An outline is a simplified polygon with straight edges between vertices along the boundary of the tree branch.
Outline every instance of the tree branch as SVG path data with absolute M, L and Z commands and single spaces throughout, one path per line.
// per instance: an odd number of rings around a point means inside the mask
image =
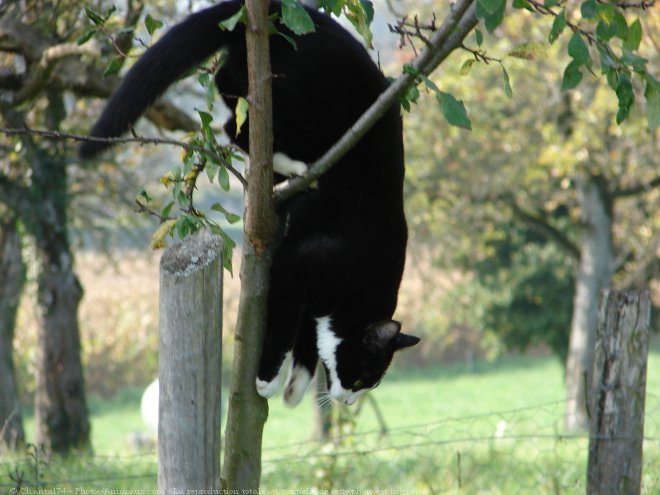
M 247 182 L 240 172 L 225 160 L 221 155 L 214 151 L 201 146 L 193 145 L 172 139 L 147 137 L 138 136 L 105 138 L 74 134 L 65 132 L 26 128 L 8 128 L 0 127 L 0 133 L 8 135 L 35 135 L 51 139 L 70 139 L 76 141 L 85 141 L 115 143 L 135 143 L 159 145 L 170 145 L 179 147 L 187 151 L 193 151 L 206 156 L 217 162 L 222 163 L 225 168 L 237 178 L 244 188 L 247 188 Z
M 649 182 L 641 183 L 628 187 L 620 187 L 611 192 L 611 195 L 616 198 L 618 198 L 634 196 L 651 191 L 655 188 L 660 187 L 660 175 Z
M 9 102 L 0 102 L 4 108 L 11 108 L 36 96 L 41 88 L 46 86 L 60 90 L 69 90 L 82 97 L 96 97 L 106 99 L 115 91 L 122 79 L 116 76 L 103 77 L 99 68 L 73 57 L 88 53 L 94 54 L 98 49 L 91 43 L 81 47 L 71 43 L 51 46 L 51 42 L 29 26 L 12 17 L 0 18 L 0 51 L 9 51 L 22 54 L 29 63 L 28 71 L 20 77 L 0 74 L 0 87 L 12 92 Z M 157 126 L 173 130 L 196 131 L 199 127 L 197 122 L 167 100 L 160 99 L 144 115 Z M 137 22 L 138 9 L 127 13 L 126 24 Z
M 576 261 L 580 259 L 580 250 L 567 236 L 555 227 L 545 218 L 540 214 L 524 210 L 513 198 L 509 198 L 507 202 L 512 209 L 514 216 L 541 232 L 547 238 L 552 241 L 563 251 L 568 254 L 571 258 Z
M 371 106 L 342 137 L 338 142 L 334 145 L 318 160 L 311 165 L 308 171 L 304 176 L 292 178 L 277 185 L 274 191 L 276 201 L 282 201 L 305 189 L 324 174 L 357 143 L 387 110 L 395 103 L 408 87 L 415 83 L 419 74 L 428 75 L 455 49 L 461 46 L 463 39 L 477 24 L 475 0 L 459 0 L 452 6 L 452 10 L 430 40 L 430 44 L 412 64 L 412 70 L 400 75 L 378 98 Z

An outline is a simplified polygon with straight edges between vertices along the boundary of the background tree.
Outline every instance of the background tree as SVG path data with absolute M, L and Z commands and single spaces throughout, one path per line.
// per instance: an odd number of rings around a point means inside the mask
M 441 256 L 446 265 L 459 263 L 476 271 L 479 281 L 498 294 L 495 301 L 486 306 L 482 323 L 519 346 L 538 341 L 548 343 L 560 357 L 567 357 L 567 426 L 572 429 L 585 424 L 584 383 L 588 383 L 598 298 L 601 288 L 627 285 L 632 277 L 643 287 L 655 272 L 649 269 L 657 260 L 658 215 L 653 207 L 658 197 L 658 144 L 639 112 L 621 127 L 615 122 L 621 107 L 604 81 L 584 80 L 578 89 L 562 88 L 560 68 L 566 63 L 565 48 L 560 45 L 544 49 L 543 33 L 536 24 L 512 17 L 503 24 L 506 34 L 494 48 L 503 60 L 488 57 L 489 67 L 475 65 L 478 58 L 467 59 L 460 69 L 436 82 L 466 97 L 475 131 L 469 135 L 447 127 L 435 116 L 412 112 L 407 124 L 409 139 L 418 145 L 409 146 L 409 212 L 417 232 L 427 232 L 444 246 Z M 428 129 L 441 129 L 442 141 L 428 137 Z M 507 72 L 502 80 L 503 66 L 513 77 L 513 97 L 507 101 L 511 81 Z M 573 301 L 564 291 L 575 283 Z M 480 70 L 478 78 L 465 76 L 470 71 Z M 653 14 L 642 21 L 652 27 Z M 570 333 L 564 323 L 570 319 Z M 535 59 L 522 63 L 519 59 Z
M 16 218 L 5 210 L 4 214 L 0 213 L 0 382 L 0 418 L 2 418 L 0 429 L 0 450 L 18 450 L 24 446 L 25 440 L 18 392 L 15 377 L 12 350 L 13 337 L 18 306 L 25 279 L 25 267 L 21 254 L 21 243 L 17 228 Z M 6 209 L 0 205 L 0 209 Z
M 71 150 L 62 141 L 49 141 L 33 135 L 22 134 L 18 137 L 5 137 L 2 145 L 14 151 L 0 159 L 0 199 L 22 225 L 26 234 L 32 238 L 36 247 L 39 272 L 37 283 L 40 312 L 40 359 L 38 365 L 36 402 L 37 442 L 56 452 L 66 452 L 73 448 L 89 447 L 89 426 L 80 353 L 80 342 L 77 315 L 82 289 L 73 270 L 73 256 L 68 228 L 70 219 L 69 170 L 75 163 Z M 82 115 L 73 103 L 81 105 L 85 98 L 94 97 L 108 98 L 120 79 L 110 74 L 120 69 L 133 40 L 132 31 L 143 10 L 143 3 L 130 1 L 122 24 L 127 30 L 112 39 L 103 39 L 100 32 L 92 32 L 102 39 L 93 45 L 79 46 L 75 42 L 87 34 L 96 14 L 90 10 L 86 21 L 80 15 L 87 3 L 73 0 L 54 4 L 40 1 L 4 4 L 0 8 L 0 87 L 5 95 L 0 102 L 0 114 L 6 127 L 19 129 L 26 126 L 42 127 L 55 131 L 75 130 L 87 126 L 87 121 L 70 120 L 69 115 Z M 173 128 L 194 129 L 194 121 L 168 103 L 163 103 L 155 106 L 149 115 L 155 122 Z M 98 57 L 104 49 L 118 54 L 105 68 L 93 65 L 91 57 Z M 13 325 L 2 332 L 9 337 L 13 330 Z M 79 98 L 75 103 L 70 96 Z

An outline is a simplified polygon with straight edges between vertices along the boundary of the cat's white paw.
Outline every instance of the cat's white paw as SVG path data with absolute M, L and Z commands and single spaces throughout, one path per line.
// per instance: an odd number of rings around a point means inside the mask
M 284 403 L 290 407 L 294 407 L 300 403 L 312 379 L 312 377 L 306 368 L 302 366 L 296 365 L 293 368 L 287 381 L 284 394 Z
M 269 398 L 273 396 L 277 391 L 279 387 L 279 376 L 276 376 L 273 380 L 269 382 L 264 380 L 256 379 L 256 385 L 257 393 L 261 396 L 265 398 Z
M 285 176 L 300 176 L 306 174 L 308 167 L 304 162 L 292 159 L 285 154 L 280 152 L 275 152 L 273 155 L 273 170 L 278 173 Z

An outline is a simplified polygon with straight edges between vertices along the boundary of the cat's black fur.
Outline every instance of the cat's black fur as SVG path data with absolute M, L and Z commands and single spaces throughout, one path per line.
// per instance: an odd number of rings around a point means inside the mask
M 294 364 L 284 397 L 290 405 L 299 402 L 314 372 L 320 353 L 328 378 L 331 397 L 352 404 L 360 393 L 378 384 L 396 350 L 416 344 L 419 339 L 401 333 L 399 323 L 391 321 L 404 266 L 407 232 L 403 209 L 404 159 L 399 105 L 393 105 L 352 150 L 318 181 L 318 187 L 297 195 L 277 208 L 283 233 L 274 253 L 268 309 L 268 325 L 257 383 L 258 392 L 269 397 L 277 388 L 277 376 L 287 352 L 293 350 Z M 279 23 L 277 28 L 295 40 L 296 48 L 282 36 L 270 36 L 273 101 L 274 151 L 308 164 L 319 158 L 376 99 L 389 84 L 360 43 L 327 15 L 308 9 L 317 31 L 299 37 Z M 137 61 L 111 99 L 92 131 L 93 136 L 117 136 L 126 131 L 155 99 L 182 75 L 221 48 L 227 49 L 227 58 L 214 80 L 228 108 L 235 109 L 237 96 L 247 96 L 246 48 L 242 23 L 232 31 L 221 30 L 217 24 L 237 12 L 243 1 L 231 0 L 197 13 L 172 28 Z M 244 128 L 237 138 L 234 116 L 225 123 L 225 130 L 239 147 L 248 150 L 248 133 Z M 106 148 L 105 144 L 86 142 L 79 153 L 87 158 Z M 279 12 L 280 4 L 271 3 L 270 13 Z

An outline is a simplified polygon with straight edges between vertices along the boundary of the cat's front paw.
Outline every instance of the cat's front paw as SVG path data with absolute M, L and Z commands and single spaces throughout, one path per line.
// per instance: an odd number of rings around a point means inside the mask
M 298 405 L 301 401 L 312 379 L 312 376 L 306 368 L 302 366 L 296 365 L 293 368 L 289 377 L 285 388 L 284 397 L 285 404 L 291 407 Z
M 278 173 L 285 176 L 302 176 L 307 172 L 308 168 L 304 162 L 292 159 L 285 154 L 280 152 L 275 152 L 273 155 L 273 170 Z
M 258 378 L 256 380 L 256 385 L 257 393 L 261 396 L 265 398 L 269 398 L 273 396 L 277 391 L 279 387 L 279 376 L 276 376 L 273 380 L 269 381 L 262 380 Z

